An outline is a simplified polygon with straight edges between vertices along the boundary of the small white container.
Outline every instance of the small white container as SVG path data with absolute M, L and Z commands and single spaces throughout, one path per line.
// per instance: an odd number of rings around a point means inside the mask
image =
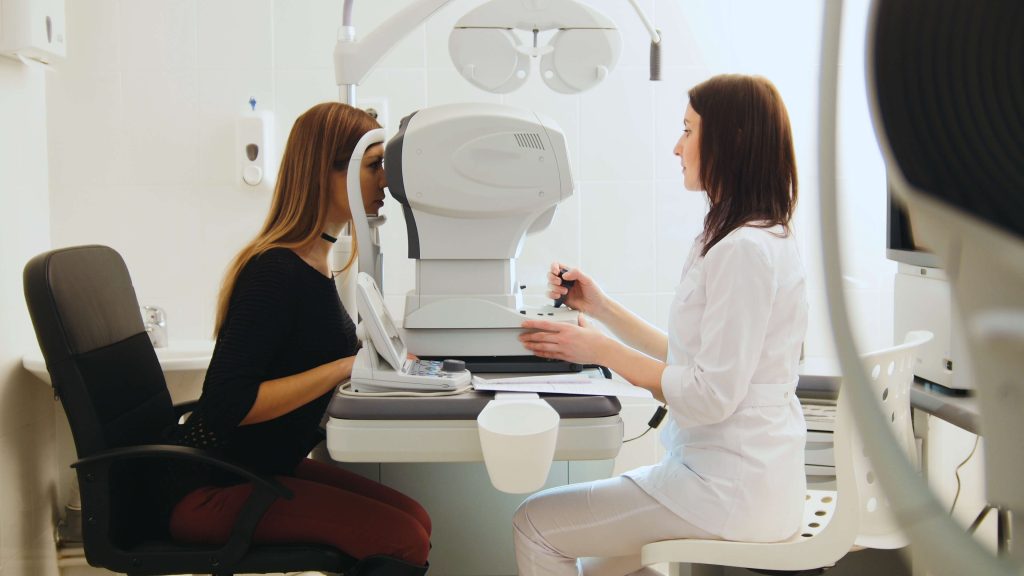
M 65 4 L 64 0 L 1 0 L 0 5 L 0 55 L 23 60 L 27 59 L 47 64 L 66 58 L 66 29 Z
M 534 492 L 546 483 L 556 445 L 560 418 L 557 412 L 544 400 L 532 394 L 533 398 L 498 398 L 488 403 L 477 417 L 479 437 L 486 467 L 492 483 L 499 491 L 515 494 Z
M 251 100 L 254 110 L 243 113 L 236 121 L 236 155 L 239 182 L 249 188 L 272 192 L 276 183 L 276 156 L 272 150 L 273 138 L 273 114 L 269 111 L 255 112 L 255 100 Z

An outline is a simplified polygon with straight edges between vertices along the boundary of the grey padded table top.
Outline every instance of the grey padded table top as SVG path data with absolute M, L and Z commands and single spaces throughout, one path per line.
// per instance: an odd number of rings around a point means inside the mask
M 916 380 L 911 387 L 911 407 L 937 417 L 973 434 L 979 434 L 980 414 L 976 398 L 953 393 L 924 381 Z M 801 374 L 797 390 L 798 396 L 819 399 L 836 399 L 841 380 L 841 376 L 827 375 L 811 375 Z
M 333 418 L 347 420 L 474 420 L 493 397 L 493 393 L 473 390 L 460 395 L 431 397 L 377 397 L 359 398 L 336 393 L 328 407 L 327 414 Z M 539 395 L 552 406 L 562 419 L 607 417 L 618 415 L 622 406 L 616 397 L 549 394 Z
M 405 398 L 358 398 L 336 394 L 329 405 L 327 412 L 330 417 L 351 420 L 460 420 L 475 419 L 494 395 L 490 392 L 471 391 L 457 396 Z M 977 435 L 980 417 L 976 398 L 950 394 L 925 383 L 915 382 L 911 389 L 911 407 L 930 414 Z M 588 418 L 612 416 L 619 413 L 621 406 L 617 398 L 600 396 L 581 396 L 542 394 L 543 398 L 558 412 L 561 418 Z M 797 390 L 799 397 L 836 399 L 842 377 L 831 375 L 801 374 Z

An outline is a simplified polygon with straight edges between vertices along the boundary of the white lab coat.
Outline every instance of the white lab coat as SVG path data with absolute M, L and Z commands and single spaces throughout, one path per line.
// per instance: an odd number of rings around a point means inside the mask
M 804 467 L 805 424 L 796 393 L 800 348 L 806 332 L 807 304 L 804 271 L 794 236 L 780 237 L 782 227 L 768 228 L 738 227 L 700 258 L 701 240 L 695 241 L 670 308 L 668 358 L 661 384 L 670 415 L 660 437 L 667 452 L 660 464 L 626 472 L 642 489 L 683 519 L 725 540 L 778 542 L 791 536 L 800 528 L 806 487 Z

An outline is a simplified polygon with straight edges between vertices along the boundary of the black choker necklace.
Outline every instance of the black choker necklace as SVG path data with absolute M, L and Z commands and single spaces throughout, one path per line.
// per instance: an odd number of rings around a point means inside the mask
M 323 240 L 327 241 L 333 244 L 337 242 L 337 237 L 332 236 L 326 233 L 327 232 L 323 232 L 319 235 Z

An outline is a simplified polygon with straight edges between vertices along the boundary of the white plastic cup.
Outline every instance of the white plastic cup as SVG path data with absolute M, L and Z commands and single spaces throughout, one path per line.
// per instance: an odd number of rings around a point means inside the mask
M 488 474 L 494 487 L 503 492 L 517 494 L 534 492 L 543 486 L 547 479 L 555 449 L 560 419 L 558 414 L 544 399 L 526 400 L 493 400 L 482 410 L 477 419 L 480 442 Z

